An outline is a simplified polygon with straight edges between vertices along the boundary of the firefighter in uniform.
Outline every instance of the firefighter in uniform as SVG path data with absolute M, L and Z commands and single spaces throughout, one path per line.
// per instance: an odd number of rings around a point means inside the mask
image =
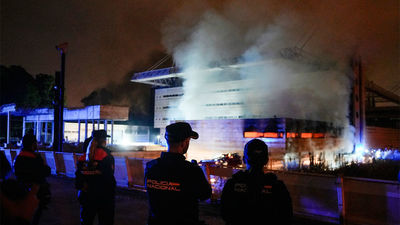
M 46 181 L 46 177 L 50 175 L 51 171 L 50 167 L 45 164 L 41 156 L 36 151 L 38 147 L 36 138 L 32 131 L 28 131 L 26 135 L 23 138 L 23 148 L 15 160 L 14 165 L 15 176 L 16 176 L 18 182 L 22 183 L 26 188 L 30 189 L 34 186 L 38 186 L 39 188 L 37 193 L 37 197 L 39 201 L 39 204 L 33 216 L 31 224 L 39 224 L 39 220 L 41 216 L 43 209 L 45 209 L 50 201 L 51 196 L 49 183 Z
M 149 201 L 149 212 L 148 225 L 187 225 L 202 224 L 199 220 L 198 205 L 198 201 L 208 199 L 211 195 L 211 187 L 204 175 L 203 171 L 198 165 L 185 160 L 185 155 L 189 146 L 190 138 L 197 139 L 199 135 L 191 129 L 189 123 L 179 122 L 167 126 L 165 136 L 168 146 L 168 152 L 162 152 L 161 157 L 147 163 L 145 171 L 145 183 Z
M 253 139 L 246 144 L 244 150 L 244 155 L 243 159 L 247 166 L 247 170 L 237 172 L 232 178 L 228 180 L 224 187 L 221 199 L 221 204 L 222 216 L 227 225 L 246 224 L 258 225 L 259 224 L 290 224 L 292 216 L 292 205 L 290 195 L 285 185 L 282 181 L 278 180 L 276 175 L 272 173 L 268 173 L 264 174 L 263 169 L 268 161 L 268 146 L 262 141 L 258 139 Z
M 96 215 L 98 215 L 98 220 L 100 225 L 112 225 L 114 221 L 115 195 L 115 191 L 116 183 L 114 175 L 114 159 L 110 152 L 110 150 L 106 148 L 106 141 L 108 136 L 105 130 L 95 130 L 92 134 L 92 139 L 88 146 L 85 154 L 78 159 L 77 166 L 75 185 L 78 190 L 78 199 L 81 206 L 81 225 L 92 225 Z

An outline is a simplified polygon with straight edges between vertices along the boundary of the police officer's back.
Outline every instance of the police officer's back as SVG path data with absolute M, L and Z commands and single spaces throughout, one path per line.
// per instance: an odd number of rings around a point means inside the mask
M 46 182 L 46 177 L 50 175 L 51 170 L 50 167 L 45 164 L 40 154 L 36 154 L 37 147 L 37 143 L 36 138 L 33 133 L 29 133 L 23 137 L 23 148 L 19 154 L 16 158 L 14 164 L 15 174 L 17 179 L 27 184 L 35 183 L 40 184 Z
M 38 147 L 36 138 L 32 131 L 28 131 L 26 135 L 23 138 L 23 148 L 19 154 L 16 158 L 14 164 L 15 175 L 18 181 L 25 185 L 27 188 L 31 188 L 34 185 L 38 185 L 39 189 L 37 195 L 39 202 L 39 206 L 34 215 L 32 222 L 32 224 L 38 224 L 41 216 L 42 211 L 46 208 L 50 200 L 51 196 L 50 190 L 50 186 L 46 179 L 46 177 L 50 175 L 51 171 L 50 167 L 45 164 L 41 156 L 36 151 Z
M 282 181 L 278 180 L 275 174 L 271 173 L 264 174 L 263 167 L 268 163 L 268 146 L 262 141 L 257 139 L 253 139 L 246 144 L 244 151 L 244 161 L 247 165 L 247 170 L 234 174 L 232 178 L 228 180 L 224 187 L 221 199 L 222 216 L 228 225 L 243 224 L 250 224 L 254 225 L 261 224 L 290 224 L 292 216 L 292 207 L 290 195 Z
M 106 143 L 106 139 L 108 136 L 105 130 L 97 130 L 92 133 L 93 137 L 87 145 L 87 152 L 78 159 L 77 166 L 75 185 L 79 191 L 78 196 L 79 203 L 81 204 L 81 225 L 91 225 L 93 222 L 96 215 L 98 215 L 99 220 L 99 224 L 113 224 L 114 218 L 115 196 L 115 191 L 116 183 L 114 175 L 114 159 L 109 149 L 105 147 Z
M 189 124 L 185 123 L 175 123 L 166 127 L 166 139 L 168 143 L 168 152 L 163 152 L 160 158 L 151 161 L 147 163 L 145 173 L 145 179 L 146 187 L 149 199 L 149 217 L 148 224 L 151 225 L 159 224 L 190 225 L 199 223 L 198 210 L 198 201 L 208 199 L 211 195 L 211 189 L 210 185 L 206 179 L 202 170 L 198 165 L 186 161 L 184 155 L 188 150 L 190 138 L 197 139 L 199 135 L 192 130 Z

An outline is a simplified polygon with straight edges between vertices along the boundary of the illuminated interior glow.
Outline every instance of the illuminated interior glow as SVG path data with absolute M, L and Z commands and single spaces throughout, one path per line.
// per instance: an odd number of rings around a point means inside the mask
M 151 142 L 136 142 L 131 140 L 127 138 L 125 138 L 120 145 L 125 147 L 130 146 L 150 146 L 155 144 Z
M 254 138 L 263 137 L 264 135 L 263 133 L 257 132 L 244 132 L 244 137 L 247 138 Z
M 265 132 L 264 134 L 263 132 L 263 137 L 270 138 L 278 138 L 278 133 L 274 132 Z
M 301 138 L 312 138 L 313 137 L 313 133 L 301 133 Z
M 261 137 L 268 138 L 283 138 L 283 133 L 273 132 L 264 132 L 264 133 L 252 131 L 253 132 L 244 132 L 244 137 L 247 138 L 263 138 Z M 324 138 L 326 134 L 322 133 L 301 133 L 300 136 L 302 138 Z M 287 134 L 286 132 L 286 138 L 297 138 L 299 137 L 299 133 L 292 132 L 288 132 Z
M 313 138 L 324 138 L 325 136 L 325 134 L 323 133 L 313 133 Z

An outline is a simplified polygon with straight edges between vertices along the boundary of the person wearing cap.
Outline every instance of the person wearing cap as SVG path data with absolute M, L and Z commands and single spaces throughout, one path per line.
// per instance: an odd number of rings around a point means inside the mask
M 78 199 L 81 206 L 81 225 L 92 225 L 96 214 L 100 225 L 112 225 L 114 222 L 115 198 L 115 191 L 116 183 L 114 175 L 114 159 L 106 145 L 108 136 L 105 130 L 96 130 L 92 132 L 92 139 L 88 145 L 86 151 L 78 160 L 77 165 L 75 185 L 78 190 Z
M 51 171 L 50 167 L 45 164 L 41 156 L 36 152 L 38 148 L 37 141 L 35 136 L 31 129 L 23 138 L 23 147 L 14 162 L 14 168 L 15 174 L 17 181 L 24 185 L 26 188 L 30 189 L 34 186 L 38 186 L 37 197 L 39 201 L 39 204 L 34 214 L 32 219 L 31 224 L 39 224 L 39 220 L 41 217 L 42 212 L 47 206 L 50 201 L 51 197 L 50 186 L 46 179 L 50 175 Z
M 243 160 L 247 167 L 246 171 L 240 171 L 233 175 L 224 186 L 221 198 L 221 210 L 222 216 L 227 225 L 252 224 L 252 225 L 265 224 L 290 224 L 292 216 L 292 205 L 290 195 L 285 185 L 282 181 L 278 180 L 276 175 L 272 173 L 264 173 L 263 169 L 268 161 L 268 146 L 262 141 L 258 139 L 254 139 L 245 144 Z
M 211 187 L 206 178 L 202 170 L 198 165 L 185 160 L 185 155 L 188 150 L 190 139 L 196 139 L 199 137 L 198 133 L 194 132 L 188 123 L 180 122 L 167 125 L 165 137 L 168 145 L 168 152 L 162 152 L 160 157 L 147 163 L 145 171 L 145 184 L 149 201 L 149 210 L 148 225 L 172 224 L 175 225 L 187 225 L 202 224 L 199 220 L 198 205 L 198 201 L 208 199 L 211 195 Z

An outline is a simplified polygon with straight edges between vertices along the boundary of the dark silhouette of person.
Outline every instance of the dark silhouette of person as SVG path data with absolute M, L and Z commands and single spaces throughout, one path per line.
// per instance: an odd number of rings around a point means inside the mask
M 39 202 L 37 195 L 39 188 L 38 184 L 33 184 L 30 189 L 26 189 L 26 187 L 22 185 L 17 181 L 13 179 L 8 179 L 1 182 L 0 203 L 0 209 L 1 207 L 0 216 L 0 224 L 5 225 L 30 225 L 37 209 Z
M 202 170 L 198 165 L 185 160 L 185 155 L 188 150 L 190 139 L 198 139 L 198 133 L 194 132 L 188 123 L 180 122 L 167 125 L 165 137 L 168 145 L 168 152 L 162 152 L 160 157 L 147 163 L 145 171 L 145 184 L 149 201 L 149 212 L 148 225 L 184 225 L 203 224 L 199 219 L 198 204 L 199 200 L 206 200 L 211 196 L 212 190 Z
M 0 181 L 0 224 L 5 225 L 12 225 L 16 224 L 23 225 L 29 225 L 36 210 L 39 202 L 36 196 L 39 188 L 38 184 L 33 184 L 29 191 L 26 186 L 15 180 L 12 175 L 12 171 L 11 166 L 5 155 L 3 151 L 0 151 L 0 172 L 1 176 Z
M 92 225 L 96 214 L 100 225 L 112 225 L 114 222 L 115 198 L 115 191 L 116 183 L 114 175 L 114 159 L 110 151 L 106 146 L 108 136 L 105 130 L 96 130 L 92 132 L 92 140 L 88 144 L 86 153 L 78 159 L 77 166 L 75 185 L 78 190 L 78 198 L 81 208 L 81 212 L 80 217 L 82 225 Z
M 25 185 L 27 189 L 31 189 L 33 185 L 37 185 L 39 187 L 37 193 L 37 197 L 39 201 L 38 207 L 33 217 L 31 224 L 38 224 L 41 217 L 42 212 L 47 206 L 50 201 L 51 197 L 50 186 L 46 179 L 50 175 L 51 171 L 50 167 L 45 164 L 40 154 L 36 153 L 37 149 L 37 141 L 35 136 L 32 132 L 28 132 L 23 138 L 23 147 L 21 151 L 15 160 L 14 165 L 15 174 L 17 181 Z
M 244 155 L 243 159 L 247 166 L 247 170 L 238 172 L 231 177 L 225 184 L 221 198 L 221 210 L 222 216 L 227 225 L 237 225 L 250 224 L 254 225 L 263 224 L 290 224 L 292 216 L 292 205 L 290 195 L 285 185 L 282 181 L 278 180 L 276 175 L 272 173 L 264 173 L 263 169 L 268 161 L 268 146 L 262 141 L 258 139 L 253 139 L 246 144 L 244 150 Z

